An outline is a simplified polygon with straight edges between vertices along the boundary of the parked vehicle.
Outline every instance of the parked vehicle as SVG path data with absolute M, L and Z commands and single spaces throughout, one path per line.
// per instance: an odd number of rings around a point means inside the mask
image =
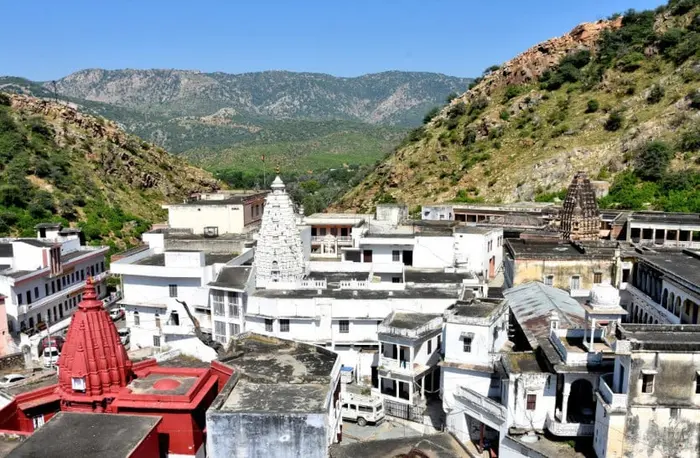
M 0 379 L 0 387 L 9 387 L 25 379 L 26 378 L 24 375 L 20 374 L 7 374 Z
M 39 343 L 38 348 L 38 355 L 43 356 L 44 351 L 47 347 L 52 346 L 57 348 L 60 352 L 62 350 L 65 340 L 63 336 L 57 335 L 53 335 L 49 338 L 48 336 L 43 338 Z
M 343 420 L 355 421 L 360 426 L 364 426 L 370 423 L 376 424 L 382 421 L 385 416 L 382 397 L 374 396 L 369 396 L 354 394 L 353 393 L 341 392 L 342 412 L 342 416 Z
M 130 338 L 130 330 L 127 328 L 117 329 L 117 331 L 121 341 L 122 345 L 126 345 L 129 344 Z
M 43 365 L 48 368 L 56 366 L 58 363 L 60 355 L 60 351 L 57 347 L 51 346 L 44 349 L 43 358 Z
M 110 316 L 113 321 L 117 321 L 123 319 L 125 315 L 124 309 L 120 308 L 118 308 L 110 310 Z

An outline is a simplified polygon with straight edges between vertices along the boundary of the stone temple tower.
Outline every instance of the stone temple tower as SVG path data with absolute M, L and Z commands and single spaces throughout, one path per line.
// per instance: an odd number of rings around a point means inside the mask
M 278 175 L 271 186 L 272 191 L 266 198 L 263 216 L 258 238 L 254 262 L 256 267 L 256 287 L 263 288 L 287 287 L 297 284 L 303 277 L 305 273 L 305 266 L 301 239 L 297 223 L 297 219 L 291 199 L 286 192 L 284 184 Z
M 599 238 L 600 220 L 600 214 L 597 206 L 596 195 L 590 181 L 585 172 L 580 171 L 574 177 L 568 189 L 561 214 L 561 224 L 560 229 L 562 233 L 562 238 L 570 240 L 596 240 Z

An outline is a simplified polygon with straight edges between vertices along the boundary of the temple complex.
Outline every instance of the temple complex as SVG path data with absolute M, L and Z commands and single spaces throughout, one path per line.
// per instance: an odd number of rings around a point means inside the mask
M 600 216 L 597 204 L 595 191 L 588 177 L 585 172 L 578 172 L 574 177 L 568 189 L 561 214 L 561 225 L 560 230 L 564 239 L 573 240 L 599 240 L 600 222 Z

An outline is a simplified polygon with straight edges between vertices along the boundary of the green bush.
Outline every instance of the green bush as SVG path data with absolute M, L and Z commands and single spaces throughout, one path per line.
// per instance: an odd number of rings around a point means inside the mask
M 449 104 L 455 99 L 460 96 L 459 95 L 459 94 L 455 92 L 451 92 L 447 97 L 446 95 L 445 104 Z
M 619 29 L 614 30 L 608 29 L 602 32 L 597 43 L 598 51 L 596 54 L 596 62 L 605 67 L 609 67 L 617 60 L 623 58 L 628 54 L 643 51 L 645 47 L 653 42 L 656 37 L 654 29 L 655 16 L 653 11 L 649 11 L 637 12 L 633 10 L 629 10 L 623 14 L 622 25 Z
M 683 15 L 690 11 L 697 6 L 700 5 L 700 0 L 669 0 L 668 5 L 668 9 L 672 15 Z
M 460 101 L 450 107 L 447 113 L 447 117 L 450 119 L 455 119 L 461 117 L 467 113 L 467 105 L 463 102 Z
M 690 107 L 696 109 L 700 109 L 700 90 L 694 89 L 689 92 L 687 97 L 690 101 Z
M 8 95 L 4 93 L 0 93 L 0 105 L 6 106 L 10 106 L 12 104 Z
M 651 89 L 649 94 L 647 97 L 647 102 L 651 104 L 655 104 L 660 102 L 663 98 L 665 94 L 664 88 L 660 84 L 655 84 Z
M 499 115 L 500 119 L 507 121 L 510 119 L 510 114 L 507 109 L 506 111 L 505 109 L 501 111 Z
M 469 146 L 475 143 L 477 137 L 477 133 L 473 128 L 469 127 L 464 131 L 464 135 L 462 143 L 465 146 Z
M 678 148 L 680 151 L 687 152 L 693 152 L 700 151 L 700 126 L 694 126 L 694 127 L 682 133 L 679 141 Z
M 504 101 L 508 101 L 516 97 L 522 93 L 524 88 L 522 86 L 516 85 L 508 85 L 506 88 L 504 95 Z
M 659 180 L 664 176 L 672 158 L 673 154 L 671 147 L 663 141 L 656 140 L 648 143 L 641 147 L 637 154 L 635 168 L 635 172 L 641 179 L 649 181 Z
M 481 73 L 484 75 L 484 76 L 489 74 L 500 69 L 500 66 L 498 65 L 492 65 L 488 67 Z
M 423 124 L 426 124 L 430 122 L 436 115 L 440 113 L 440 107 L 435 107 L 431 108 L 425 115 L 423 119 Z
M 645 58 L 643 54 L 635 51 L 625 55 L 619 59 L 617 65 L 616 65 L 618 69 L 624 72 L 633 72 L 640 68 Z
M 599 103 L 598 101 L 594 99 L 590 99 L 587 103 L 586 113 L 594 113 L 598 111 L 599 107 Z
M 604 125 L 605 130 L 613 132 L 618 130 L 622 127 L 624 120 L 622 114 L 618 111 L 613 111 L 609 116 Z

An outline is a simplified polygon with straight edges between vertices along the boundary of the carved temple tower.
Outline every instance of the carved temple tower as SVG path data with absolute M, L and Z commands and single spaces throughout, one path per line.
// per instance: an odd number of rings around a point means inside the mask
M 256 288 L 271 288 L 295 285 L 302 279 L 305 273 L 305 265 L 302 244 L 294 206 L 281 179 L 277 176 L 271 186 L 272 191 L 266 198 L 263 216 L 258 238 L 255 256 L 256 276 Z
M 590 181 L 585 172 L 580 171 L 574 177 L 568 189 L 561 214 L 561 224 L 560 229 L 562 233 L 562 238 L 570 240 L 596 240 L 599 238 L 600 222 L 600 214 L 597 206 L 596 195 Z

